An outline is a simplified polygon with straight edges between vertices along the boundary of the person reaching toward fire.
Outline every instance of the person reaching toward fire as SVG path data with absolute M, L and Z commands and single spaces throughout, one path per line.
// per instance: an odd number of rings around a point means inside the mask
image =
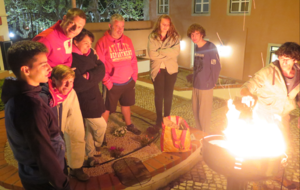
M 275 53 L 279 59 L 258 71 L 251 79 L 244 84 L 240 92 L 243 97 L 241 101 L 249 106 L 256 104 L 258 115 L 269 121 L 273 121 L 278 114 L 281 118 L 281 127 L 287 146 L 289 146 L 289 125 L 290 117 L 289 113 L 296 108 L 296 103 L 300 108 L 300 67 L 299 63 L 300 59 L 300 48 L 299 44 L 292 42 L 287 42 L 282 45 L 279 48 Z M 298 128 L 299 126 L 299 118 L 298 120 Z
M 297 43 L 291 42 L 286 42 L 275 52 L 279 59 L 271 63 L 266 67 L 263 68 L 255 74 L 253 78 L 252 78 L 244 84 L 241 90 L 241 95 L 243 96 L 243 100 L 250 105 L 256 102 L 258 109 L 262 116 L 268 119 L 272 119 L 275 114 L 281 116 L 284 129 L 284 133 L 288 134 L 289 126 L 289 112 L 296 108 L 296 101 L 300 108 L 300 104 L 299 94 L 300 86 L 300 67 L 299 63 L 300 57 L 300 47 Z

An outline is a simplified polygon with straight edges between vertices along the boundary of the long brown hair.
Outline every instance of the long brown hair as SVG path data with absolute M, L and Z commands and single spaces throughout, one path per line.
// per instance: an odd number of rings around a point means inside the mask
M 176 36 L 178 36 L 178 33 L 172 21 L 170 16 L 168 15 L 161 15 L 158 19 L 154 26 L 154 28 L 152 32 L 151 33 L 154 37 L 155 38 L 160 38 L 161 34 L 160 24 L 162 19 L 168 19 L 170 22 L 170 27 L 167 33 L 167 36 L 175 40 Z

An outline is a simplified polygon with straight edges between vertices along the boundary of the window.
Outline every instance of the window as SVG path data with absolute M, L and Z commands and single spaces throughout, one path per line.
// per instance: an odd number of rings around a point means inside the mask
M 271 63 L 278 59 L 278 57 L 275 53 L 279 48 L 282 45 L 280 44 L 275 44 L 269 43 L 271 44 L 268 44 L 267 56 L 266 63 L 267 64 Z
M 209 14 L 210 12 L 210 0 L 193 0 L 194 4 L 193 8 L 194 7 L 193 13 L 196 14 Z
M 269 63 L 270 63 L 278 59 L 278 56 L 274 53 L 280 48 L 277 46 L 271 46 L 270 52 L 270 56 L 268 64 Z
M 169 0 L 157 0 L 158 4 L 158 14 L 168 14 L 169 12 Z
M 229 13 L 232 14 L 241 14 L 248 13 L 249 15 L 251 8 L 251 0 L 229 0 Z

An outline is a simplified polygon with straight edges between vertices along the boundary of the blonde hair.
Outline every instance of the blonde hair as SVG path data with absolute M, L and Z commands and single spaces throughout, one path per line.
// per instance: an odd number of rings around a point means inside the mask
M 71 77 L 75 78 L 75 72 L 69 67 L 65 65 L 58 65 L 53 68 L 51 77 L 54 77 L 56 80 L 61 81 L 63 79 Z
M 122 15 L 115 13 L 117 14 L 113 14 L 110 19 L 110 24 L 113 25 L 115 21 L 125 21 L 125 20 Z
M 170 27 L 167 33 L 167 36 L 170 37 L 175 40 L 175 38 L 179 35 L 172 21 L 170 16 L 166 15 L 161 15 L 158 19 L 154 26 L 154 28 L 152 32 L 151 33 L 154 37 L 155 38 L 160 38 L 161 32 L 160 24 L 163 18 L 164 19 L 168 19 L 170 22 Z

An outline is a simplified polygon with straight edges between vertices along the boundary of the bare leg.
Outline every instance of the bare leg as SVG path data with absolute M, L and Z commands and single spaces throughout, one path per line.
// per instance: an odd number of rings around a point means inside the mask
M 109 116 L 110 112 L 111 111 L 106 110 L 102 115 L 102 116 L 106 122 L 107 124 Z
M 121 106 L 121 110 L 125 120 L 125 122 L 127 126 L 131 124 L 132 122 L 131 121 L 131 117 L 130 106 Z

